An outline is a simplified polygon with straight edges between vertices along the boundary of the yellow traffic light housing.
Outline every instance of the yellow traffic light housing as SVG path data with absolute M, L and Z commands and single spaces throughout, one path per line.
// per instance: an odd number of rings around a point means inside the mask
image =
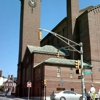
M 76 60 L 75 63 L 76 70 L 76 74 L 81 74 L 80 61 L 81 60 Z
M 44 78 L 44 85 L 46 85 L 46 80 Z
M 57 55 L 56 53 L 58 59 L 59 57 L 59 50 L 57 50 Z
M 38 33 L 38 39 L 41 40 L 42 38 L 42 34 L 41 29 Z
M 79 69 L 80 63 L 80 62 L 81 61 L 77 60 L 76 59 L 75 64 L 76 69 Z

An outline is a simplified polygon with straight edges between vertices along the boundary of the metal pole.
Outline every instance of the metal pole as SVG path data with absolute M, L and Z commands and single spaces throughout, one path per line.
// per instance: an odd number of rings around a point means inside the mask
M 82 76 L 81 80 L 82 92 L 82 100 L 86 100 L 85 93 L 84 79 L 84 74 L 83 61 L 83 43 L 81 41 L 80 44 L 77 43 L 71 40 L 60 35 L 56 33 L 45 29 L 39 28 L 39 30 L 47 31 L 48 32 L 52 34 L 58 38 L 65 43 L 75 51 L 79 53 L 81 57 L 81 68 L 82 72 L 81 76 Z M 77 46 L 80 46 L 80 51 L 76 49 L 73 45 L 70 45 L 73 44 Z M 66 40 L 68 41 L 66 43 L 65 39 Z M 68 42 L 71 42 L 71 44 L 70 43 Z M 64 38 L 65 40 L 63 40 Z
M 82 86 L 81 84 L 82 88 L 82 100 L 86 100 L 85 96 L 85 92 L 84 79 L 84 74 L 83 61 L 83 43 L 81 41 L 80 45 L 80 49 L 81 53 L 80 52 L 81 58 L 81 65 L 82 75 L 81 73 L 82 77 L 81 82 Z
M 45 100 L 46 100 L 46 84 L 45 86 Z
M 29 100 L 30 91 L 30 87 L 28 87 L 28 100 Z

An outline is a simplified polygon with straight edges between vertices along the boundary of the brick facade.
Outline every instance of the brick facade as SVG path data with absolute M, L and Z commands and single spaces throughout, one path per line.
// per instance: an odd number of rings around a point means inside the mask
M 45 97 L 45 93 L 44 80 L 46 80 L 46 95 L 48 98 L 53 91 L 57 92 L 57 88 L 61 88 L 62 87 L 69 90 L 74 89 L 75 92 L 81 93 L 81 81 L 76 73 L 75 65 L 63 64 L 63 62 L 59 63 L 59 62 L 55 63 L 55 61 L 50 63 L 51 62 L 46 62 L 51 58 L 57 58 L 56 56 L 56 52 L 58 48 L 55 46 L 61 47 L 65 47 L 66 45 L 58 39 L 49 33 L 40 43 L 41 47 L 37 47 L 39 46 L 39 42 L 36 34 L 38 33 L 37 31 L 39 27 L 39 13 L 40 5 L 39 0 L 37 0 L 38 4 L 37 9 L 33 9 L 35 14 L 31 13 L 31 9 L 27 4 L 25 0 L 21 0 L 22 5 L 21 12 L 21 23 L 20 44 L 19 56 L 18 71 L 18 77 L 17 90 L 16 95 L 18 96 L 27 97 L 27 94 L 28 95 L 26 91 L 28 91 L 27 85 L 27 81 L 31 79 L 32 85 L 31 91 L 30 93 L 31 97 L 36 97 L 41 98 L 41 99 Z M 100 29 L 100 6 L 93 6 L 80 10 L 78 8 L 78 0 L 67 0 L 67 17 L 62 20 L 52 31 L 57 33 L 78 43 L 81 42 L 83 43 L 83 57 L 84 61 L 89 63 L 94 66 L 91 68 L 85 69 L 93 72 L 91 73 L 93 74 L 86 74 L 85 77 L 85 87 L 88 92 L 92 83 L 93 83 L 98 93 L 98 87 L 100 83 L 100 77 L 99 79 L 100 70 L 100 66 L 99 68 L 100 62 L 99 58 L 100 59 L 99 55 L 100 51 L 99 47 L 100 41 L 99 37 Z M 80 55 L 78 53 L 74 52 L 68 51 L 70 55 L 67 55 L 64 51 L 64 54 L 59 56 L 58 61 L 60 59 L 59 58 L 64 59 L 68 59 L 73 60 L 80 59 Z M 51 51 L 51 48 L 44 52 L 42 51 L 44 45 L 51 45 L 55 52 Z M 58 68 L 60 68 L 60 77 L 57 73 Z M 34 47 L 27 48 L 29 47 L 26 48 L 27 45 L 31 45 Z M 62 80 L 63 81 L 63 85 L 61 85 Z M 34 48 L 38 48 L 38 50 L 36 49 Z M 32 24 L 35 23 L 35 25 Z

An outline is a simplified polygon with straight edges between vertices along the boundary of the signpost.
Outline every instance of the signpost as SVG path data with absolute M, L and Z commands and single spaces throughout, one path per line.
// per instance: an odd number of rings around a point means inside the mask
M 82 79 L 83 78 L 82 74 L 81 76 L 78 76 L 78 79 Z
M 32 85 L 32 83 L 31 82 L 27 82 L 27 86 L 29 89 Z
M 31 86 L 32 88 L 32 84 L 29 80 L 27 83 L 28 91 L 28 100 L 29 100 L 30 90 Z
M 44 79 L 44 83 L 45 91 L 45 100 L 46 100 L 46 86 L 47 82 L 46 84 L 46 79 Z

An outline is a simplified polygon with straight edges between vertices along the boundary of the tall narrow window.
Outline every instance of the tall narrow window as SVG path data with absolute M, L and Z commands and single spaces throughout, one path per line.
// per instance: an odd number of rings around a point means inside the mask
M 79 21 L 79 33 L 83 32 L 82 31 L 82 23 L 83 22 Z
M 49 39 L 47 44 L 50 45 L 50 41 Z
M 61 75 L 61 71 L 60 67 L 57 67 L 57 77 L 60 77 Z
M 57 37 L 57 44 L 59 44 L 61 40 Z M 62 35 L 60 34 L 62 33 L 58 32 L 59 35 Z
M 54 43 L 54 37 L 52 37 L 51 40 L 51 45 L 55 44 Z
M 65 26 L 63 29 L 63 36 L 66 37 L 67 37 L 67 28 Z
M 70 78 L 73 78 L 73 68 L 70 68 Z
M 26 81 L 29 81 L 31 76 L 31 66 L 28 66 L 26 69 Z

